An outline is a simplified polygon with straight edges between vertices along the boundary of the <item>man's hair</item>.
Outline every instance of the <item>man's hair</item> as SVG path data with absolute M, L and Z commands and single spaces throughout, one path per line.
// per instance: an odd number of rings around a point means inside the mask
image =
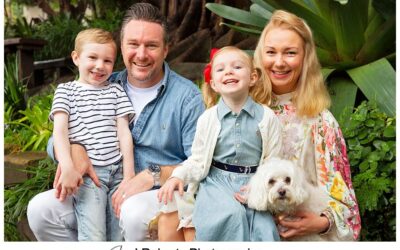
M 91 29 L 86 29 L 79 32 L 75 39 L 75 45 L 74 49 L 79 55 L 82 51 L 82 49 L 85 44 L 92 43 L 106 44 L 110 44 L 114 47 L 115 51 L 117 51 L 117 47 L 115 42 L 111 33 L 102 29 L 96 28 L 89 28 Z
M 167 46 L 169 40 L 168 31 L 168 27 L 166 18 L 162 14 L 158 8 L 148 3 L 135 3 L 126 11 L 122 22 L 120 36 L 121 42 L 123 39 L 125 26 L 131 21 L 134 20 L 138 20 L 150 22 L 159 24 L 162 27 L 164 34 L 163 33 L 164 42 Z

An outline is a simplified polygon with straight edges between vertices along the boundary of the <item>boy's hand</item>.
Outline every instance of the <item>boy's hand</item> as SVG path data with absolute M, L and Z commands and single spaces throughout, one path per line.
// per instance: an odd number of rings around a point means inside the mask
M 61 202 L 64 201 L 67 196 L 67 195 L 71 195 L 77 192 L 79 186 L 83 183 L 83 179 L 81 174 L 72 167 L 74 166 L 70 166 L 60 174 L 59 175 L 59 179 L 57 184 L 55 188 L 56 190 L 56 198 L 58 198 Z M 61 169 L 61 167 L 58 168 Z
M 92 179 L 96 186 L 100 187 L 100 182 L 96 174 L 89 158 L 84 147 L 78 144 L 72 144 L 71 147 L 71 155 L 75 170 L 79 172 L 82 176 L 87 175 Z M 53 184 L 53 188 L 56 189 L 55 195 L 58 199 L 60 196 L 61 189 L 57 189 L 58 183 L 62 172 L 60 167 L 58 164 Z
M 171 177 L 173 178 L 168 179 L 164 185 L 160 188 L 157 195 L 158 197 L 159 202 L 160 202 L 164 201 L 164 205 L 168 203 L 168 199 L 170 201 L 172 201 L 172 196 L 175 190 L 178 189 L 180 195 L 183 196 L 184 191 L 183 189 L 184 185 L 183 180 L 180 179 L 175 177 Z

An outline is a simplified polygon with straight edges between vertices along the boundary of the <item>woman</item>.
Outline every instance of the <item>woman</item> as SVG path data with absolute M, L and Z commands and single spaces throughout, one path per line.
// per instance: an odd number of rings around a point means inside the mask
M 356 240 L 360 234 L 361 225 L 358 206 L 352 185 L 349 165 L 344 138 L 337 122 L 333 116 L 328 110 L 330 99 L 324 83 L 316 53 L 311 30 L 304 20 L 288 12 L 280 10 L 274 12 L 268 24 L 263 30 L 254 54 L 255 67 L 261 68 L 264 85 L 263 93 L 271 93 L 272 87 L 272 96 L 265 97 L 265 102 L 273 109 L 283 125 L 283 144 L 284 158 L 292 160 L 299 166 L 305 169 L 311 182 L 328 192 L 332 198 L 322 215 L 304 211 L 297 214 L 300 220 L 288 221 L 282 216 L 277 219 L 277 223 L 286 228 L 285 232 L 280 232 L 280 236 L 286 240 L 294 236 L 306 235 L 313 233 L 324 233 L 337 232 L 339 238 L 343 240 Z

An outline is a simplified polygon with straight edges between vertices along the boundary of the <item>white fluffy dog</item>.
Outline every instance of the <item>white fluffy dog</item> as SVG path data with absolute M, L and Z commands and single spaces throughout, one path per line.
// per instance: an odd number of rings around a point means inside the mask
M 285 214 L 289 215 L 293 214 L 297 211 L 310 211 L 319 214 L 328 206 L 328 194 L 321 189 L 306 180 L 303 170 L 296 166 L 290 161 L 277 158 L 271 158 L 264 164 L 259 166 L 257 171 L 251 179 L 249 183 L 248 206 L 259 211 L 268 211 L 275 215 Z M 319 241 L 336 240 L 333 226 L 332 231 L 327 235 L 322 235 L 316 234 L 292 238 L 289 240 L 304 241 Z

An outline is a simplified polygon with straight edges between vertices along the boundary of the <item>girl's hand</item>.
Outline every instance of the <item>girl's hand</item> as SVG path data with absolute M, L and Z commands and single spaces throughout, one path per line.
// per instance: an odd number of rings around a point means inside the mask
M 329 220 L 325 216 L 321 216 L 311 212 L 302 211 L 298 211 L 296 214 L 291 216 L 291 218 L 285 215 L 281 215 L 276 217 L 276 222 L 286 230 L 280 232 L 280 236 L 285 239 L 291 238 L 295 236 L 302 236 L 312 234 L 317 234 L 322 232 L 326 230 L 329 226 Z
M 164 202 L 164 204 L 167 204 L 169 199 L 169 201 L 172 201 L 172 197 L 173 193 L 177 188 L 178 190 L 180 195 L 183 196 L 184 191 L 183 190 L 184 184 L 182 180 L 178 178 L 174 177 L 173 177 L 169 179 L 168 179 L 164 185 L 160 188 L 157 195 L 158 197 L 159 202 L 165 201 Z
M 247 185 L 240 187 L 240 192 L 236 192 L 234 195 L 235 199 L 241 203 L 243 204 L 247 204 L 248 195 L 249 191 L 249 186 Z

